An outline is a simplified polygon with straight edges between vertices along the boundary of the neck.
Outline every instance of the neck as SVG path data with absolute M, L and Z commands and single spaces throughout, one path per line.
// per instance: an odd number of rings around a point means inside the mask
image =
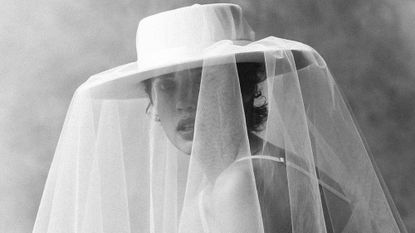
M 249 142 L 251 154 L 253 155 L 257 155 L 257 154 L 261 153 L 263 147 L 264 141 L 259 137 L 251 132 L 249 132 L 248 135 Z

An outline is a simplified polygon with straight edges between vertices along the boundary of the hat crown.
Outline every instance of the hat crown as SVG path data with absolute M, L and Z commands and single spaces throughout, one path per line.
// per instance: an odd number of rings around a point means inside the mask
M 243 40 L 253 41 L 255 36 L 254 32 L 243 17 L 241 7 L 234 4 L 215 4 L 201 5 L 194 5 L 160 13 L 147 17 L 140 21 L 137 31 L 136 43 L 138 60 L 141 61 L 161 53 L 171 52 L 179 50 L 196 50 L 204 48 L 216 42 L 223 40 L 230 40 L 234 41 Z

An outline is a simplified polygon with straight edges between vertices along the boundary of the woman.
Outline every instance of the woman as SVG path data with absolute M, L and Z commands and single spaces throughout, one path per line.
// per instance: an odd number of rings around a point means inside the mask
M 286 170 L 284 164 L 285 153 L 282 149 L 264 141 L 254 133 L 262 132 L 267 116 L 267 102 L 260 89 L 260 84 L 265 78 L 264 64 L 258 63 L 236 63 L 240 87 L 250 151 L 250 155 L 266 155 L 275 157 L 277 163 L 270 166 L 257 161 L 253 161 L 253 166 L 263 222 L 265 232 L 274 232 L 278 231 L 289 232 L 290 228 L 290 213 L 287 189 Z M 202 67 L 186 70 L 182 70 L 143 81 L 150 103 L 149 107 L 154 108 L 155 121 L 159 121 L 164 131 L 172 144 L 184 153 L 190 155 L 193 141 L 197 105 L 202 73 Z M 247 187 L 245 173 L 249 173 L 248 167 L 244 168 L 244 164 L 237 160 L 234 164 L 235 168 L 222 173 L 212 191 L 212 196 L 218 197 L 218 202 L 225 200 L 225 204 L 235 201 L 246 203 L 246 200 L 235 200 L 232 192 L 239 193 L 241 187 Z M 340 199 L 345 197 L 341 193 L 337 203 L 341 211 L 332 217 L 340 216 L 344 218 L 350 213 L 350 206 Z M 278 173 L 271 183 L 264 183 L 271 172 Z M 216 217 L 227 209 L 217 208 L 212 211 Z M 306 63 L 300 53 L 296 52 L 295 60 Z M 238 228 L 247 230 L 247 226 L 238 223 Z M 262 101 L 259 106 L 254 105 L 255 100 Z M 251 158 L 268 159 L 255 156 Z M 222 193 L 226 190 L 232 193 Z M 296 66 L 297 70 L 303 68 Z M 224 205 L 217 203 L 219 207 Z
M 211 4 L 186 7 L 150 16 L 140 22 L 137 33 L 137 45 L 138 61 L 93 76 L 77 90 L 69 110 L 47 182 L 35 226 L 34 232 L 190 232 L 216 233 L 265 232 L 406 232 L 375 170 L 348 110 L 324 61 L 316 51 L 302 43 L 271 37 L 255 41 L 253 32 L 243 17 L 241 7 L 231 4 Z
M 172 144 L 184 153 L 190 155 L 192 148 L 196 115 L 197 105 L 202 73 L 202 68 L 199 67 L 188 70 L 183 70 L 163 75 L 150 79 L 144 81 L 145 89 L 150 101 L 149 107 L 155 108 L 155 120 L 159 121 L 164 131 Z M 265 121 L 267 116 L 267 108 L 265 98 L 259 89 L 259 83 L 265 79 L 263 63 L 236 63 L 241 90 L 242 100 L 250 149 L 252 155 L 259 154 L 264 154 L 264 141 L 253 133 L 259 132 Z M 244 176 L 246 171 L 249 177 L 249 170 L 244 170 L 241 164 L 237 169 L 231 169 L 221 175 L 221 179 L 217 179 L 217 183 L 214 188 L 211 195 L 220 198 L 214 198 L 213 202 L 225 201 L 226 205 L 233 201 L 246 202 L 246 200 L 234 200 L 234 195 L 222 191 L 226 190 L 237 193 L 242 190 L 237 189 L 248 184 L 241 184 L 248 181 Z M 286 184 L 285 176 L 281 176 L 282 179 L 278 179 L 279 183 L 267 185 L 275 188 L 279 186 L 280 193 L 285 195 L 279 195 L 278 208 L 272 211 L 265 211 L 270 209 L 263 208 L 262 216 L 279 215 L 277 219 L 284 220 L 283 224 L 279 221 L 274 221 L 264 222 L 264 226 L 270 226 L 274 223 L 274 230 L 285 228 L 287 231 L 289 227 L 289 211 L 286 192 L 287 188 L 282 186 Z M 269 154 L 269 148 L 273 148 L 271 154 L 277 156 L 282 156 L 282 153 L 276 147 L 272 147 L 268 144 L 267 149 Z M 217 216 L 227 210 L 222 208 L 215 208 L 213 215 Z M 262 97 L 263 101 L 260 106 L 254 106 L 254 100 Z M 281 175 L 284 175 L 284 167 L 282 166 L 277 169 Z M 267 202 L 271 204 L 271 200 L 267 200 L 261 194 L 264 206 Z M 246 226 L 239 224 L 236 226 L 249 232 Z M 257 176 L 257 189 L 260 182 L 258 182 L 260 178 Z M 216 206 L 224 206 L 217 202 Z M 275 232 L 270 229 L 265 232 Z M 259 175 L 260 169 L 256 174 Z M 276 195 L 277 191 L 272 193 Z M 248 207 L 246 210 L 251 211 Z

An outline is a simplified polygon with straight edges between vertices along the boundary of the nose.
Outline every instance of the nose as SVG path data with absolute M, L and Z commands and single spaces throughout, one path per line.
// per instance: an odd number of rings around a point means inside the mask
M 197 102 L 198 98 L 199 90 L 199 83 L 196 82 L 190 78 L 191 79 L 185 79 L 180 83 L 176 103 L 176 109 L 179 111 L 191 113 L 196 111 Z

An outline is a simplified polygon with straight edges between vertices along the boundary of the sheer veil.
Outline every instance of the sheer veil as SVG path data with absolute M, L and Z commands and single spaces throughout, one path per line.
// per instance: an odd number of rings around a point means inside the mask
M 223 22 L 231 22 L 236 25 L 229 39 L 217 39 L 198 47 L 185 44 L 192 49 L 182 53 L 176 48 L 176 63 L 169 61 L 171 65 L 138 72 L 141 63 L 128 64 L 93 76 L 76 90 L 70 105 L 51 167 L 34 228 L 33 233 L 102 233 L 106 232 L 145 233 L 254 233 L 286 232 L 301 233 L 339 232 L 389 233 L 406 231 L 368 152 L 347 106 L 324 60 L 313 48 L 299 42 L 270 37 L 255 41 L 252 38 L 253 32 L 243 19 L 240 7 L 229 3 L 181 8 L 179 14 L 190 15 L 204 13 L 203 30 L 208 30 L 204 37 L 232 31 Z M 167 75 L 196 69 L 200 81 L 194 113 L 185 116 L 182 127 L 191 127 L 191 148 L 188 153 L 179 147 L 166 128 L 166 123 L 155 106 L 161 106 L 163 98 L 145 88 L 145 79 L 172 79 Z M 241 89 L 244 75 L 240 73 L 239 67 L 247 63 L 259 64 L 261 68 L 253 73 L 262 77 L 255 92 L 254 106 L 266 105 L 267 117 L 257 130 L 250 130 L 246 116 L 246 94 Z M 186 86 L 175 93 L 174 97 L 190 95 L 190 87 Z M 178 17 L 175 10 L 162 17 Z M 258 149 L 253 148 L 254 139 L 258 142 Z M 169 46 L 179 40 L 176 35 Z M 147 61 L 154 61 L 156 52 Z M 171 20 L 164 20 L 164 24 L 172 24 Z

